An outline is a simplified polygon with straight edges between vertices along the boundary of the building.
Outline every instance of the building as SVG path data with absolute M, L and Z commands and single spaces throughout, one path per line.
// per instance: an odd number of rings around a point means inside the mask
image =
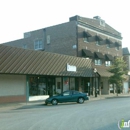
M 123 49 L 123 55 L 124 59 L 126 62 L 128 66 L 127 65 L 127 69 L 130 71 L 130 53 L 128 48 L 126 47 L 124 48 Z
M 87 93 L 93 93 L 93 82 L 94 82 L 92 74 L 91 60 L 83 58 L 77 57 L 58 54 L 54 53 L 39 51 L 30 50 L 13 47 L 2 45 L 0 45 L 0 103 L 11 102 L 24 102 L 29 101 L 42 100 L 46 98 L 50 95 L 54 95 L 66 90 L 76 90 L 81 91 Z
M 126 61 L 128 71 L 128 75 L 127 79 L 124 83 L 124 93 L 126 93 L 130 92 L 130 53 L 128 48 L 126 47 L 124 48 L 123 49 L 123 56 L 125 63 Z
M 111 74 L 107 71 L 108 67 L 112 64 L 114 57 L 118 56 L 122 56 L 122 38 L 121 33 L 117 31 L 106 23 L 105 21 L 98 16 L 93 17 L 92 19 L 79 16 L 75 15 L 77 16 L 71 17 L 69 18 L 69 22 L 68 22 L 53 26 L 44 28 L 34 31 L 32 31 L 24 33 L 24 38 L 6 43 L 4 43 L 4 45 L 13 46 L 26 49 L 29 49 L 42 51 L 56 53 L 60 54 L 73 56 L 78 57 L 80 57 L 93 60 L 91 65 L 94 71 L 95 67 L 96 68 L 98 75 L 95 86 L 98 84 L 98 89 L 97 87 L 98 94 L 109 94 L 110 92 L 111 86 L 108 81 L 108 79 Z M 94 73 L 93 71 L 92 74 Z M 95 76 L 94 74 L 93 77 Z

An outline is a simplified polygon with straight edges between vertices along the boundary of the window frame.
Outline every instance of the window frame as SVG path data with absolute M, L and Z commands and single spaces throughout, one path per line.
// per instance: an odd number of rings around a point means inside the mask
M 99 46 L 100 46 L 100 41 L 98 40 L 96 40 L 96 45 Z
M 105 66 L 109 66 L 108 67 L 112 65 L 112 61 L 108 60 L 106 61 L 105 62 Z
M 95 65 L 102 65 L 103 63 L 102 59 L 95 59 L 94 61 Z
M 105 45 L 108 47 L 106 48 L 110 48 L 110 44 Z
M 43 48 L 43 43 L 42 39 L 38 39 L 34 41 L 34 49 L 37 50 L 42 50 Z
M 83 38 L 84 42 L 89 43 L 88 38 L 89 37 L 85 37 Z
M 119 46 L 115 46 L 115 50 L 118 51 L 120 50 L 120 47 Z

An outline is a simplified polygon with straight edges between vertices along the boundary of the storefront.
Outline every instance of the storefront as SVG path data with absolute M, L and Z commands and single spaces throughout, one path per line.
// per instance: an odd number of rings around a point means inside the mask
M 59 94 L 63 92 L 63 91 L 70 90 L 75 90 L 88 93 L 89 95 L 90 93 L 90 78 L 86 78 L 72 77 L 63 77 L 47 76 L 28 76 L 29 90 L 28 89 L 29 96 L 28 100 L 31 101 L 38 100 L 42 100 L 50 96 Z
M 3 102 L 20 102 L 42 100 L 47 98 L 48 96 L 55 95 L 67 90 L 76 90 L 88 93 L 90 92 L 92 73 L 92 71 L 91 60 L 89 59 L 82 58 L 64 55 L 56 54 L 40 51 L 36 51 L 23 49 L 12 47 L 1 45 L 0 46 L 0 57 L 1 61 L 0 66 L 0 81 L 1 79 L 0 86 L 0 103 Z

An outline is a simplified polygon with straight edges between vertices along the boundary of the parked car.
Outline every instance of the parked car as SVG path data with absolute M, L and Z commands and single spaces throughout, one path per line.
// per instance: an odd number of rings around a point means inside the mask
M 85 100 L 89 100 L 89 96 L 85 93 L 80 92 L 78 91 L 70 90 L 68 91 L 64 91 L 63 93 L 56 96 L 53 96 L 46 99 L 45 102 L 46 106 L 48 104 L 57 105 L 58 103 L 71 102 L 76 102 L 81 104 L 84 103 Z

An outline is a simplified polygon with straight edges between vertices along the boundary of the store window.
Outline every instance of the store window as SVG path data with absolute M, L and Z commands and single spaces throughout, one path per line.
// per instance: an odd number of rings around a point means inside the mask
M 75 78 L 70 78 L 70 90 L 75 90 Z
M 56 94 L 60 94 L 62 90 L 62 86 L 61 77 L 57 77 L 59 78 L 56 78 Z
M 47 95 L 46 81 L 46 78 L 42 77 L 30 77 L 29 86 L 29 95 L 32 96 L 45 95 Z
M 63 77 L 63 91 L 65 91 L 69 90 L 69 77 Z

